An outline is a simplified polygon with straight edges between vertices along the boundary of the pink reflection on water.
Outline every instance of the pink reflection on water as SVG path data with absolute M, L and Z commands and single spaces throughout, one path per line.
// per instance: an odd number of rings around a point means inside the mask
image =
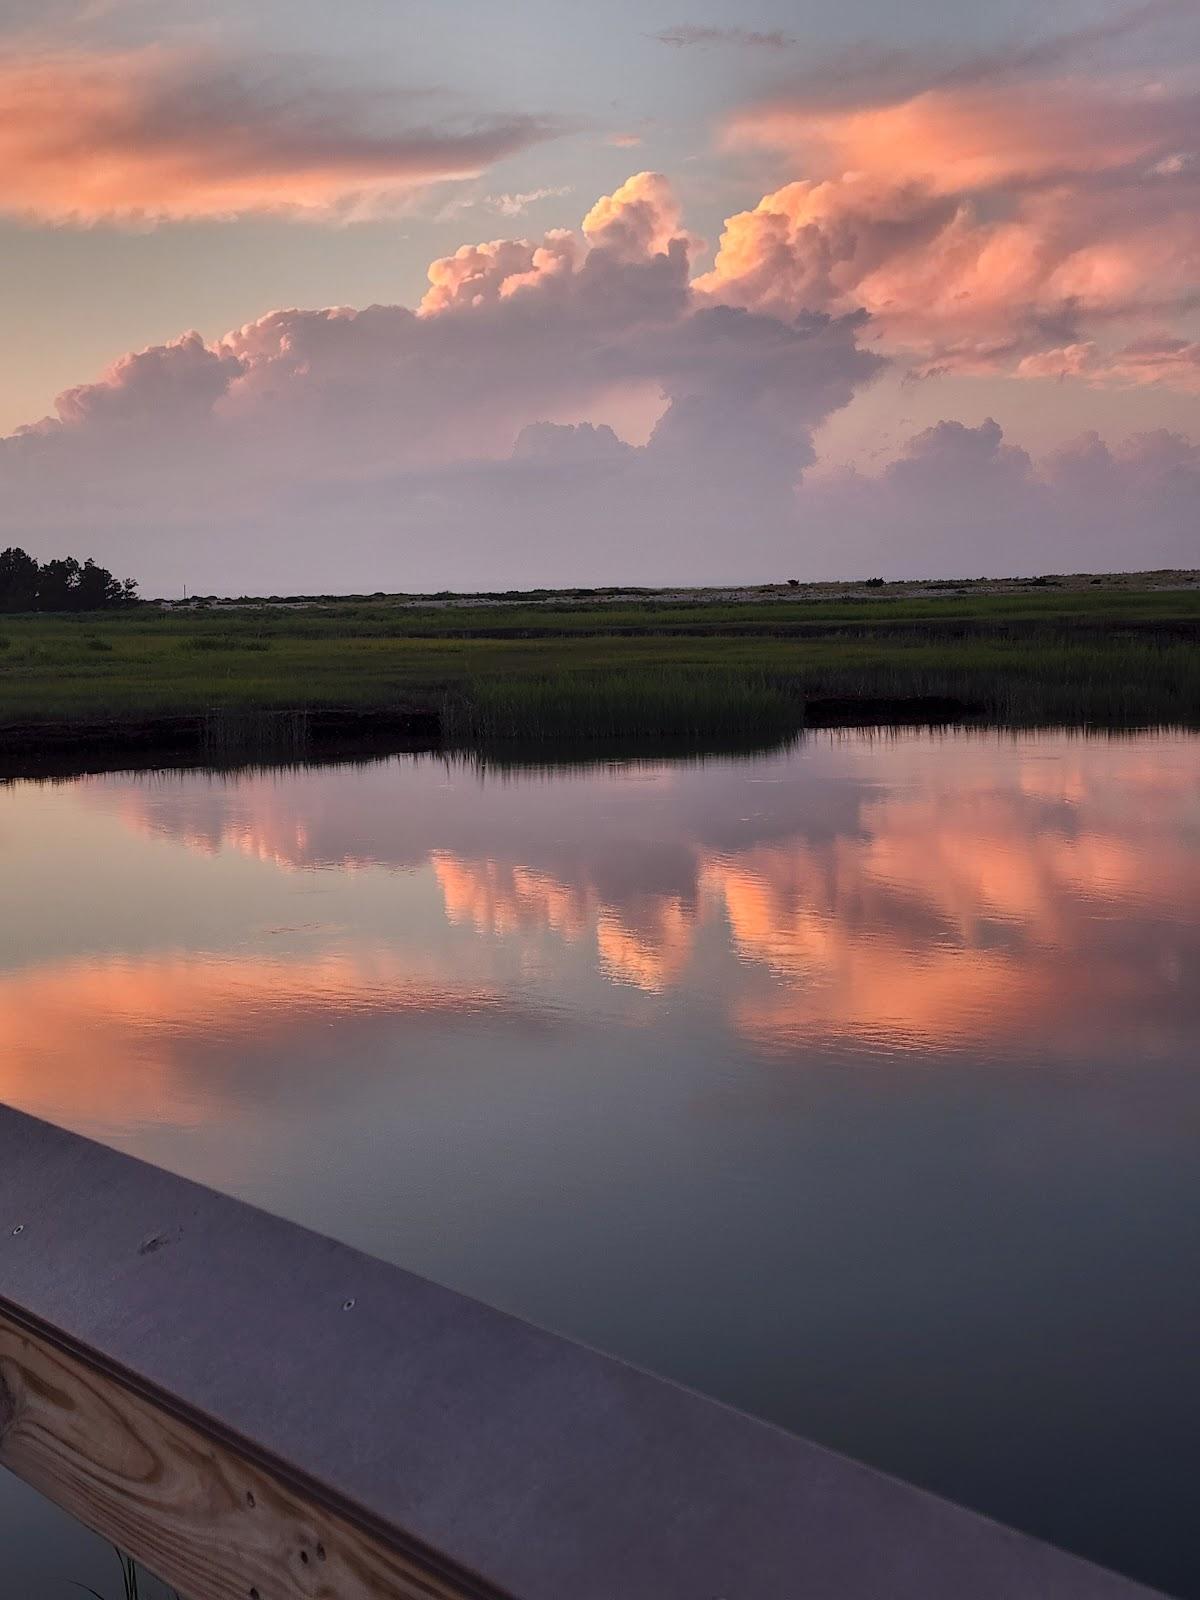
M 782 1057 L 831 1044 L 880 1057 L 996 1049 L 1077 1055 L 1172 1048 L 1196 1023 L 1200 888 L 1200 743 L 1184 736 L 968 738 L 904 737 L 834 737 L 755 762 L 506 775 L 501 783 L 427 760 L 214 779 L 107 777 L 49 791 L 0 791 L 2 849 L 54 853 L 71 819 L 109 830 L 107 849 L 128 851 L 129 894 L 146 906 L 135 950 L 107 930 L 101 881 L 75 862 L 73 889 L 98 929 L 89 948 L 11 959 L 0 975 L 0 1094 L 51 1117 L 115 1124 L 150 1102 L 180 1124 L 223 1114 L 219 1089 L 208 1098 L 189 1062 L 196 1049 L 260 1048 L 366 1016 L 449 1020 L 484 1009 L 546 1007 L 669 1028 L 667 1005 L 717 1018 L 734 1045 Z M 158 889 L 166 849 L 175 869 L 221 885 L 203 937 L 188 938 L 186 915 Z

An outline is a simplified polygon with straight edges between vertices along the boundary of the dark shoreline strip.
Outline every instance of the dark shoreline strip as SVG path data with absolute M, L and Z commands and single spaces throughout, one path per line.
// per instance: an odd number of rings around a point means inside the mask
M 375 708 L 308 708 L 212 712 L 149 717 L 29 722 L 0 724 L 0 778 L 67 776 L 135 767 L 240 766 L 279 761 L 350 759 L 440 748 L 443 738 L 442 715 L 433 707 L 403 706 Z M 947 726 L 976 723 L 984 714 L 983 706 L 946 696 L 836 696 L 797 701 L 796 728 Z

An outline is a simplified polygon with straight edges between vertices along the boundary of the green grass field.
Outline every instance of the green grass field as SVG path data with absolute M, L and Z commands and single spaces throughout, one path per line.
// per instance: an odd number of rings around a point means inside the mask
M 593 738 L 770 733 L 801 725 L 806 698 L 944 696 L 967 703 L 998 724 L 1196 725 L 1200 719 L 1200 589 L 1193 573 L 1016 584 L 837 586 L 754 591 L 739 599 L 635 594 L 523 597 L 418 603 L 400 597 L 162 608 L 155 604 L 100 614 L 0 616 L 0 725 L 48 721 L 93 724 L 213 710 L 248 711 L 286 708 L 430 706 L 440 710 L 448 732 L 464 741 L 498 738 Z

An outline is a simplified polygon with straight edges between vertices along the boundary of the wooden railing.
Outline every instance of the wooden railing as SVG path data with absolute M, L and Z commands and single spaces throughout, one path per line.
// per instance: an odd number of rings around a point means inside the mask
M 1148 1591 L 757 1421 L 214 1192 L 8 1109 L 0 1108 L 0 1462 L 195 1600 L 366 1600 L 888 1600 L 1126 1600 Z

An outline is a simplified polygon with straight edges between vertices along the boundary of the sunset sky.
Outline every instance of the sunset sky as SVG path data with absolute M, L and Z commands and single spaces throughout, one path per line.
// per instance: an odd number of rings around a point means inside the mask
M 401 0 L 7 0 L 0 21 L 0 543 L 94 555 L 154 593 L 482 587 L 1096 570 L 1200 563 L 1200 2 L 935 4 L 666 2 L 401 4 Z

